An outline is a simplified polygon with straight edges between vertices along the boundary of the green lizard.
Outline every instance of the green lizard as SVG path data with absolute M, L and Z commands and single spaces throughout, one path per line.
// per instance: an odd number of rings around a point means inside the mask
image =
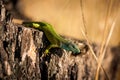
M 48 45 L 45 51 L 46 54 L 48 54 L 50 49 L 53 48 L 58 47 L 64 49 L 68 51 L 72 51 L 74 55 L 75 54 L 79 54 L 80 52 L 79 48 L 76 46 L 78 45 L 76 45 L 71 42 L 67 40 L 66 40 L 56 33 L 52 26 L 52 25 L 49 24 L 45 22 L 23 22 L 23 25 L 27 27 L 31 27 L 39 30 L 42 30 L 45 34 L 50 43 L 49 47 Z

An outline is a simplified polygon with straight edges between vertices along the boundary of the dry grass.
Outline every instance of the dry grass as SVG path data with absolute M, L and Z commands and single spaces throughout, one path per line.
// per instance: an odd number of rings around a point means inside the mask
M 104 32 L 103 40 L 101 44 L 100 54 L 98 58 L 96 56 L 94 52 L 90 43 L 90 40 L 88 38 L 86 28 L 86 24 L 83 11 L 83 7 L 82 2 L 83 4 L 82 0 L 80 0 L 80 4 L 82 16 L 83 23 L 83 27 L 81 27 L 81 30 L 83 35 L 87 41 L 89 47 L 91 52 L 98 64 L 98 66 L 96 72 L 95 80 L 98 80 L 99 78 L 100 69 L 101 67 L 104 72 L 107 80 L 109 80 L 109 78 L 104 69 L 102 65 L 102 61 L 103 61 L 105 55 L 106 49 L 108 45 L 113 32 L 115 26 L 116 20 L 118 17 L 117 15 L 119 14 L 114 15 L 116 16 L 114 17 L 112 22 L 110 26 L 108 26 L 108 20 L 110 16 L 111 18 L 110 13 L 112 11 L 110 11 L 112 8 L 113 1 L 112 0 L 108 1 L 107 11 L 105 21 L 104 27 L 104 31 L 103 34 Z M 110 30 L 108 31 L 110 32 L 106 33 L 108 29 Z
M 20 9 L 22 13 L 25 12 L 24 14 L 28 17 L 29 17 L 33 20 L 40 21 L 46 21 L 52 24 L 58 33 L 64 35 L 73 37 L 78 39 L 82 39 L 84 38 L 81 33 L 80 28 L 83 24 L 82 22 L 80 9 L 79 5 L 79 0 L 48 0 L 50 1 L 44 0 L 35 0 L 31 1 L 27 0 L 20 0 L 21 3 L 20 8 L 22 9 Z M 104 27 L 106 15 L 107 14 L 106 12 L 109 0 L 85 0 L 83 4 L 84 9 L 84 13 L 86 21 L 86 23 L 87 27 L 86 27 L 89 39 L 93 42 L 95 42 L 99 44 L 101 44 L 101 43 L 103 36 L 100 35 L 104 35 L 105 29 Z M 120 41 L 119 35 L 120 29 L 119 25 L 120 25 L 119 21 L 118 23 L 117 21 L 115 29 L 115 34 L 114 32 L 111 41 L 110 39 L 110 44 L 113 45 L 117 45 Z M 116 8 L 118 7 L 117 4 L 118 2 L 119 4 L 119 0 L 114 0 L 115 4 L 113 8 L 112 9 L 112 14 L 116 14 L 117 12 Z M 110 18 L 109 21 L 110 23 L 112 20 L 112 18 Z M 118 15 L 118 20 L 120 20 L 120 18 Z M 108 29 L 107 33 L 109 31 Z M 34 1 L 34 5 L 33 3 Z

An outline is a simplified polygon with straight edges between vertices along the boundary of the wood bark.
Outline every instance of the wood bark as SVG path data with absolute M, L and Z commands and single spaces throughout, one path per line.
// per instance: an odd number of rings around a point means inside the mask
M 68 52 L 64 50 L 58 48 L 52 49 L 50 54 L 47 56 L 42 57 L 42 55 L 47 45 L 49 45 L 49 42 L 42 31 L 38 31 L 33 29 L 27 28 L 19 24 L 15 24 L 11 21 L 10 17 L 9 12 L 7 12 L 3 4 L 1 2 L 1 8 L 0 35 L 0 79 L 7 80 L 94 80 L 95 76 L 96 68 L 97 68 L 97 64 L 95 60 L 91 54 L 90 51 L 88 51 L 83 55 L 77 55 L 75 56 L 70 53 L 72 52 Z M 106 66 L 103 66 L 108 75 L 110 79 L 111 80 L 115 80 L 119 79 L 120 65 L 120 53 L 119 55 L 120 50 L 120 46 L 116 47 L 107 49 L 106 55 L 104 60 L 103 63 Z M 101 72 L 100 77 L 99 79 L 102 80 L 106 79 L 103 72 Z M 93 49 L 97 52 L 99 48 L 99 46 L 93 45 Z M 76 41 L 77 43 L 81 43 L 80 41 Z M 116 71 L 119 70 L 119 72 Z

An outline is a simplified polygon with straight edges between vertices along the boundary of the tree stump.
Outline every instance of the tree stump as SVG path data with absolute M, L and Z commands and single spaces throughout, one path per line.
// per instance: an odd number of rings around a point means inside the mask
M 90 51 L 88 51 L 83 55 L 79 55 L 75 56 L 71 54 L 73 53 L 57 48 L 53 49 L 51 49 L 51 53 L 47 56 L 42 57 L 43 52 L 45 49 L 45 48 L 49 43 L 49 42 L 42 31 L 38 31 L 33 29 L 27 28 L 19 24 L 14 24 L 9 17 L 11 17 L 10 16 L 5 9 L 3 4 L 1 4 L 1 12 L 0 31 L 0 75 L 0 79 L 7 80 L 94 80 L 95 76 L 96 68 L 97 68 L 97 64 L 95 60 L 90 53 Z M 118 55 L 116 51 L 117 57 L 116 55 L 111 53 L 111 48 L 108 48 L 107 53 L 105 57 L 103 65 L 107 63 L 109 65 L 104 66 L 106 71 L 108 74 L 110 79 L 113 80 L 113 79 L 116 80 L 116 76 L 118 80 L 118 75 L 114 73 L 118 73 L 116 71 L 119 70 L 120 72 L 120 70 L 117 64 L 120 63 L 120 55 L 119 53 Z M 103 80 L 105 79 L 104 74 L 105 73 L 101 73 L 99 79 Z M 99 47 L 98 46 L 93 46 L 95 51 L 98 51 L 95 49 L 99 49 Z M 114 53 L 116 50 L 116 49 L 112 48 L 112 52 Z M 118 63 L 114 64 L 113 63 L 117 61 L 115 60 L 119 60 Z M 79 45 L 80 41 L 76 41 Z M 115 69 L 117 70 L 114 71 L 114 68 Z M 115 72 L 113 73 L 109 73 L 111 72 Z

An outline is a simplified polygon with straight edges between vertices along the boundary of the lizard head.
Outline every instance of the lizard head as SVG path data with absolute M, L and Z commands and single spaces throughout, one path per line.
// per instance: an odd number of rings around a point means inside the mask
M 66 43 L 64 43 L 61 45 L 61 49 L 62 48 L 68 51 L 72 51 L 74 55 L 75 54 L 79 54 L 80 52 L 79 48 L 77 47 L 78 46 L 70 42 Z

